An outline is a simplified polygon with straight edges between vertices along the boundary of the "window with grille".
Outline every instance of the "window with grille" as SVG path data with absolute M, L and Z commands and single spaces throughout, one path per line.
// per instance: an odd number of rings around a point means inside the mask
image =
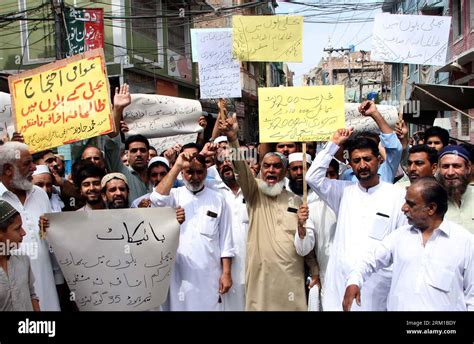
M 459 114 L 461 122 L 461 136 L 469 136 L 470 134 L 470 118 L 462 114 Z M 466 111 L 468 111 L 467 109 Z
M 452 3 L 452 21 L 453 39 L 455 39 L 459 38 L 462 34 L 462 26 L 463 24 L 461 6 L 461 0 L 453 0 Z
M 136 33 L 138 33 L 150 39 L 157 41 L 157 18 L 146 18 L 150 16 L 158 15 L 158 2 L 146 0 L 134 0 L 131 7 L 132 21 L 132 30 Z
M 173 51 L 185 57 L 186 47 L 185 43 L 186 41 L 186 30 L 189 30 L 187 15 L 184 17 L 180 17 L 178 16 L 180 8 L 184 6 L 180 4 L 174 4 L 170 1 L 167 5 L 168 24 L 167 28 L 168 34 L 168 48 Z M 189 9 L 185 7 L 185 13 L 189 11 Z

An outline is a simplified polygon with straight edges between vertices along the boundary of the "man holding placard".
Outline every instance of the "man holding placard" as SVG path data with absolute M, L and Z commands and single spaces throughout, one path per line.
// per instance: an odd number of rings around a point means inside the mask
M 232 285 L 231 270 L 231 262 L 234 255 L 230 211 L 223 196 L 205 185 L 207 172 L 204 155 L 182 152 L 169 172 L 161 181 L 149 197 L 153 205 L 160 207 L 184 208 L 186 215 L 186 220 L 181 224 L 179 242 L 174 269 L 171 277 L 168 307 L 163 307 L 172 311 L 218 311 L 223 310 L 222 295 L 228 292 Z M 174 182 L 182 171 L 184 186 L 172 188 Z
M 286 311 L 293 310 L 302 311 L 307 310 L 305 290 L 304 258 L 297 254 L 294 244 L 295 233 L 299 230 L 297 211 L 302 202 L 300 198 L 284 188 L 284 179 L 287 168 L 287 161 L 284 155 L 276 152 L 270 152 L 263 157 L 260 174 L 261 179 L 256 179 L 247 164 L 245 160 L 234 160 L 233 163 L 249 214 L 249 227 L 247 243 L 246 274 L 246 310 L 257 311 Z M 231 148 L 238 150 L 239 146 L 237 137 L 238 127 L 235 115 L 225 121 L 221 121 L 219 128 L 228 138 Z

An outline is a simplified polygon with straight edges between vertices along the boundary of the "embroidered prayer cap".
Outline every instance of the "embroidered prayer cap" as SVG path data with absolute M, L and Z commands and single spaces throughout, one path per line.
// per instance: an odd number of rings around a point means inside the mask
M 3 200 L 0 200 L 0 226 L 3 226 L 4 223 L 14 216 L 15 216 L 20 213 L 9 203 Z
M 128 187 L 128 181 L 126 177 L 126 176 L 121 173 L 109 173 L 104 176 L 101 181 L 101 188 L 103 189 L 106 185 L 107 183 L 113 179 L 118 179 L 124 181 L 127 185 Z

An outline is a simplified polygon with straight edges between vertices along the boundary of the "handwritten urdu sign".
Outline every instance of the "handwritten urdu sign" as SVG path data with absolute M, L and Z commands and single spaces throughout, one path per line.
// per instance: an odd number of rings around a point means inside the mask
M 366 131 L 381 132 L 377 125 L 375 121 L 369 116 L 364 116 L 359 113 L 358 108 L 361 105 L 358 103 L 345 103 L 345 113 L 346 123 L 345 128 L 353 127 L 355 132 L 362 131 Z M 389 105 L 382 105 L 378 104 L 377 109 L 390 127 L 394 129 L 398 119 L 398 111 L 397 107 Z
M 302 62 L 302 50 L 303 20 L 303 16 L 232 16 L 233 34 L 233 51 L 234 57 L 241 61 L 258 61 L 289 62 Z
M 197 34 L 200 33 L 224 32 L 230 32 L 228 33 L 232 34 L 232 28 L 197 28 L 193 29 L 190 29 L 191 43 L 191 48 L 192 62 L 199 62 L 198 55 L 198 49 Z
M 149 139 L 150 146 L 154 147 L 157 151 L 159 155 L 163 152 L 170 148 L 174 147 L 176 145 L 184 145 L 188 143 L 196 143 L 198 133 L 190 133 L 192 134 L 187 134 L 170 136 L 161 138 L 153 138 Z
M 373 30 L 373 37 L 371 58 L 376 61 L 415 64 L 432 65 L 441 66 L 445 65 L 450 31 L 451 17 L 446 16 L 404 15 L 376 14 Z
M 124 119 L 130 130 L 129 135 L 141 134 L 148 138 L 154 138 L 172 136 L 180 134 L 185 134 L 196 133 L 202 130 L 198 123 L 198 119 L 202 114 L 202 108 L 199 101 L 190 99 L 158 95 L 142 94 L 132 94 L 132 103 L 124 109 L 123 113 Z
M 157 307 L 165 301 L 169 287 L 170 277 L 178 245 L 179 229 L 174 208 L 136 208 L 132 209 L 84 211 L 47 214 L 50 224 L 47 234 L 48 241 L 52 246 L 59 265 L 80 310 L 85 311 L 141 311 Z
M 345 127 L 344 110 L 344 86 L 332 86 L 290 87 L 258 88 L 259 104 L 259 116 L 260 142 L 303 141 L 327 141 L 337 129 Z
M 232 33 L 227 30 L 222 31 L 206 32 L 197 32 L 199 71 L 200 93 L 200 99 L 221 98 L 241 98 L 240 62 L 232 58 Z
M 0 91 L 0 139 L 6 136 L 12 136 L 14 129 L 13 120 L 11 110 L 11 99 L 10 94 L 5 93 Z
M 111 132 L 113 128 L 109 88 L 102 49 L 96 49 L 62 60 L 42 66 L 8 78 L 12 99 L 12 110 L 16 123 L 16 130 L 22 134 L 31 151 L 35 152 Z

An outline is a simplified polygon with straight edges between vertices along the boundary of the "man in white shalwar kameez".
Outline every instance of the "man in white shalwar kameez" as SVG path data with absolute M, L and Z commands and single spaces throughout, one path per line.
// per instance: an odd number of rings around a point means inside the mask
M 237 182 L 232 162 L 227 157 L 228 151 L 227 147 L 219 150 L 216 160 L 216 168 L 219 174 L 221 182 L 207 183 L 208 186 L 220 192 L 225 197 L 231 214 L 232 222 L 232 235 L 234 243 L 234 251 L 235 255 L 232 261 L 232 286 L 228 293 L 223 296 L 223 301 L 224 311 L 245 311 L 245 273 L 246 247 L 249 219 L 246 205 L 241 188 Z
M 158 185 L 151 195 L 150 200 L 155 206 L 176 208 L 179 206 L 185 209 L 186 219 L 180 227 L 180 235 L 175 264 L 171 275 L 170 288 L 167 304 L 162 308 L 174 311 L 223 311 L 222 295 L 228 292 L 232 285 L 231 272 L 231 263 L 234 256 L 231 223 L 231 219 L 226 201 L 221 194 L 205 186 L 204 182 L 206 175 L 205 158 L 201 155 L 192 156 L 184 151 L 179 156 L 171 170 Z M 172 190 L 172 185 L 182 170 L 184 186 Z
M 39 219 L 42 214 L 52 212 L 48 196 L 43 190 L 32 183 L 32 175 L 36 168 L 27 145 L 19 142 L 8 142 L 0 147 L 0 173 L 1 177 L 0 190 L 0 198 L 10 203 L 21 215 L 23 227 L 27 233 L 19 250 L 29 255 L 31 259 L 31 266 L 35 279 L 34 287 L 38 297 L 41 311 L 60 311 L 58 296 L 47 241 L 40 239 Z
M 365 301 L 359 290 L 366 288 L 364 282 L 371 274 L 384 267 L 393 266 L 393 273 L 388 303 L 388 311 L 474 311 L 474 236 L 464 228 L 444 217 L 448 207 L 448 195 L 445 189 L 430 176 L 415 180 L 407 190 L 405 203 L 402 208 L 408 219 L 409 225 L 404 226 L 391 233 L 378 245 L 374 251 L 359 261 L 349 277 L 343 303 L 344 311 L 350 311 L 354 299 L 363 305 Z
M 401 211 L 405 192 L 392 184 L 381 181 L 377 172 L 380 162 L 380 157 L 377 145 L 374 141 L 366 138 L 360 138 L 350 143 L 349 150 L 349 157 L 351 166 L 359 181 L 355 182 L 335 180 L 331 180 L 325 177 L 330 162 L 342 144 L 346 142 L 352 133 L 352 129 L 339 129 L 321 152 L 317 156 L 307 174 L 306 179 L 311 188 L 333 209 L 337 217 L 337 227 L 325 277 L 323 308 L 326 311 L 332 311 L 342 310 L 342 300 L 344 295 L 346 279 L 357 261 L 376 246 L 386 235 L 406 223 L 406 218 Z M 371 311 L 383 311 L 387 309 L 386 304 L 390 286 L 391 270 L 385 269 L 371 276 L 364 287 L 363 296 L 366 301 L 361 307 L 353 304 L 353 310 Z M 364 102 L 359 110 L 362 114 L 377 110 L 373 102 L 368 110 L 363 110 Z

